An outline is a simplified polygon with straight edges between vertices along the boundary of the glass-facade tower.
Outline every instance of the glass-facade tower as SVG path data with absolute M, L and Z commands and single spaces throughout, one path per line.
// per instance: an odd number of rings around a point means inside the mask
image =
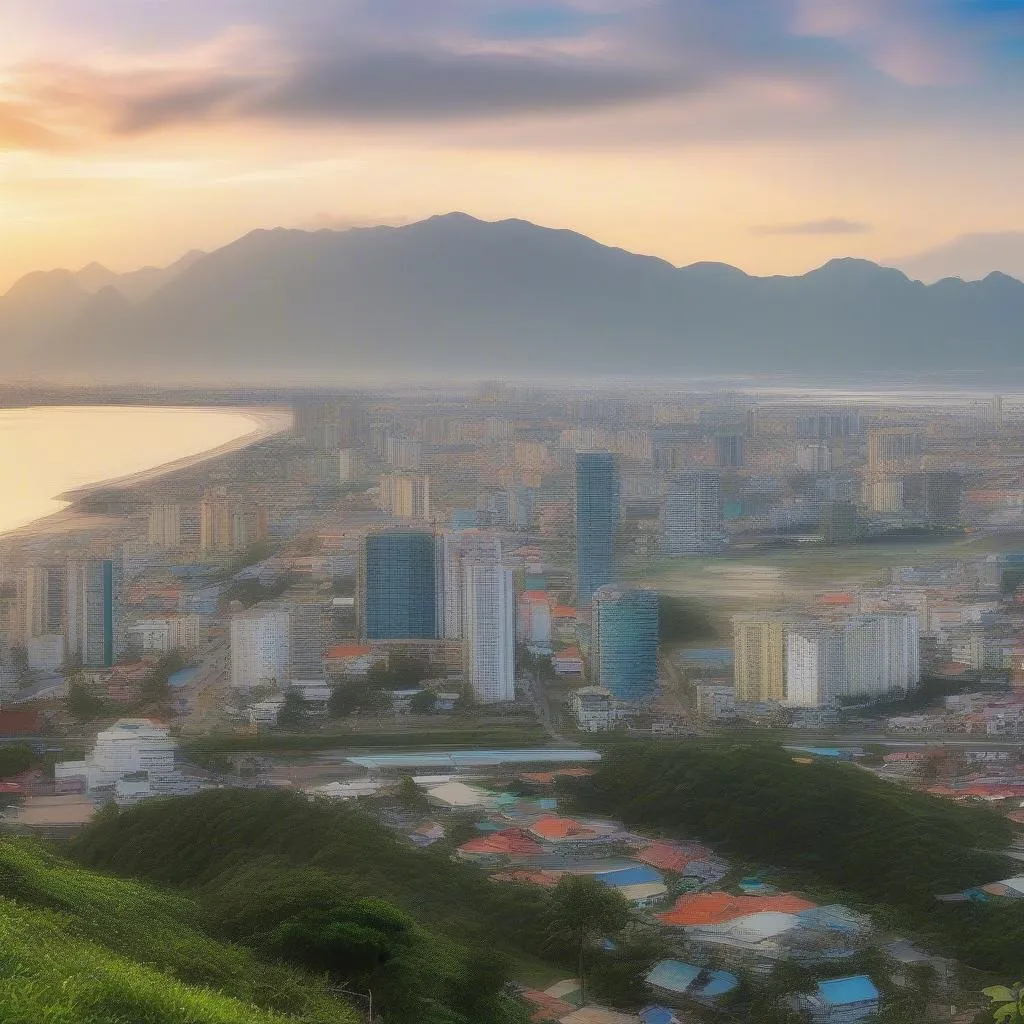
M 654 696 L 658 686 L 658 648 L 659 634 L 658 595 L 654 591 L 608 586 L 596 590 L 593 599 L 591 670 L 596 684 L 610 691 L 616 699 L 638 703 Z
M 437 639 L 439 634 L 437 603 L 438 546 L 436 536 L 432 532 L 396 530 L 370 534 L 366 537 L 361 568 L 361 588 L 364 636 L 368 639 Z
M 595 589 L 615 581 L 615 543 L 620 517 L 620 487 L 617 463 L 614 455 L 607 452 L 589 452 L 576 455 L 576 510 L 577 584 L 578 602 L 581 607 L 589 605 Z

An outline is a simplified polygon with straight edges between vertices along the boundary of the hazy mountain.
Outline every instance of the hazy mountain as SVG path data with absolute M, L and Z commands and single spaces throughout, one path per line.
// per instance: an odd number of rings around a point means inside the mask
M 120 275 L 95 262 L 74 273 L 74 280 L 84 291 L 94 294 L 107 287 L 113 287 L 131 302 L 142 302 L 162 287 L 207 254 L 199 250 L 192 250 L 167 267 L 148 266 Z
M 674 375 L 759 372 L 912 374 L 963 370 L 999 372 L 1024 365 L 1024 284 L 998 273 L 978 282 L 942 281 L 930 287 L 864 260 L 836 260 L 802 277 L 755 278 L 726 265 L 702 263 L 679 269 L 661 260 L 609 248 L 576 233 L 546 229 L 519 220 L 485 223 L 459 213 L 404 226 L 333 231 L 259 230 L 193 262 L 134 308 L 103 293 L 90 297 L 73 281 L 63 283 L 86 298 L 71 321 L 33 336 L 47 338 L 33 353 L 33 369 L 55 367 L 107 379 L 149 376 L 284 380 L 289 374 L 338 379 L 361 375 L 599 374 Z M 12 351 L 25 348 L 5 327 L 0 337 Z
M 968 281 L 982 280 L 991 272 L 999 272 L 1024 280 L 1024 231 L 1004 232 L 980 233 L 963 235 L 935 248 L 913 256 L 890 261 L 912 278 L 930 283 L 949 277 L 958 277 Z

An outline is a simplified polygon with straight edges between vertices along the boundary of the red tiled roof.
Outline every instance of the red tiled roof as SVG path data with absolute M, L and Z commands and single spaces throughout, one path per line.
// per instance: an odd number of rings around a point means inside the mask
M 561 605 L 557 605 L 552 608 L 552 616 L 556 618 L 576 618 L 578 615 L 578 610 L 570 606 Z
M 339 644 L 329 648 L 324 652 L 324 657 L 328 659 L 339 659 L 366 656 L 372 653 L 372 649 L 370 645 L 357 644 Z
M 581 659 L 581 653 L 578 647 L 571 646 L 558 651 L 553 655 L 553 659 Z
M 658 916 L 660 920 L 667 924 L 684 927 L 721 924 L 747 915 L 768 911 L 794 914 L 804 910 L 812 909 L 816 905 L 792 894 L 784 893 L 770 896 L 734 895 L 723 892 L 687 894 L 679 898 L 672 909 Z
M 552 815 L 539 817 L 530 828 L 532 834 L 548 840 L 558 840 L 576 837 L 581 838 L 588 838 L 597 834 L 572 819 Z
M 464 853 L 487 855 L 522 855 L 529 856 L 541 854 L 544 849 L 533 839 L 520 829 L 510 829 L 472 839 L 460 846 L 459 850 Z
M 531 1020 L 537 1024 L 544 1024 L 544 1022 L 556 1022 L 577 1010 L 576 1006 L 550 996 L 543 992 L 534 990 L 527 990 L 522 993 L 522 998 L 532 1006 L 536 1008 L 531 1016 Z
M 682 873 L 690 862 L 708 859 L 711 855 L 710 851 L 696 845 L 684 847 L 672 843 L 660 841 L 644 848 L 635 854 L 635 859 L 658 869 L 678 873 Z

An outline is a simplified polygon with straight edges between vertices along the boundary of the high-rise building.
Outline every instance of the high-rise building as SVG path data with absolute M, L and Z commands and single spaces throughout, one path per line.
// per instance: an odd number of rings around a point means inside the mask
M 67 581 L 67 566 L 28 566 L 24 571 L 21 582 L 23 606 L 22 619 L 25 629 L 25 642 L 46 635 L 61 634 L 64 628 Z
M 290 676 L 291 680 L 317 680 L 323 677 L 323 653 L 339 639 L 336 634 L 332 601 L 310 600 L 290 602 L 288 606 L 290 632 L 289 636 Z
M 636 703 L 653 697 L 657 691 L 659 626 L 658 594 L 653 591 L 610 585 L 599 588 L 593 595 L 592 636 L 590 659 L 594 684 L 607 690 L 617 699 Z
M 111 667 L 123 653 L 124 637 L 122 626 L 122 571 L 120 563 L 111 559 L 92 558 L 68 562 L 65 607 L 65 647 L 68 655 L 79 658 L 83 666 L 89 668 Z
M 309 396 L 297 400 L 293 403 L 294 431 L 311 448 L 318 451 L 335 452 L 352 445 L 359 437 L 364 419 L 363 409 L 356 403 L 347 399 Z
M 469 563 L 464 565 L 463 586 L 463 649 L 466 680 L 472 688 L 475 699 L 483 703 L 510 702 L 515 700 L 515 605 L 513 573 L 499 564 Z
M 803 625 L 791 625 L 786 629 L 785 638 L 786 704 L 795 707 L 821 707 L 846 694 L 848 677 L 845 632 L 842 626 L 830 623 L 809 622 Z
M 865 499 L 872 511 L 883 513 L 894 513 L 904 510 L 903 477 L 907 474 L 919 472 L 922 452 L 922 441 L 920 433 L 902 428 L 882 428 L 869 431 L 868 438 L 868 461 L 865 482 Z
M 230 633 L 232 688 L 240 690 L 249 690 L 262 685 L 282 686 L 289 681 L 290 655 L 290 617 L 287 610 L 276 608 L 255 608 L 232 617 Z
M 148 543 L 150 547 L 162 550 L 171 550 L 179 548 L 182 544 L 182 513 L 181 506 L 177 504 L 161 504 L 153 504 L 148 511 Z
M 552 609 L 550 595 L 544 591 L 525 591 L 519 596 L 517 622 L 517 638 L 529 647 L 542 651 L 550 649 L 552 633 Z
M 419 440 L 392 436 L 388 435 L 385 440 L 384 453 L 384 461 L 389 465 L 397 469 L 419 469 L 422 461 L 422 444 Z
M 415 474 L 384 474 L 379 479 L 379 498 L 382 509 L 399 518 L 429 520 L 431 512 L 430 501 L 430 476 Z
M 733 621 L 734 649 L 734 685 L 737 701 L 758 703 L 771 702 L 781 703 L 786 696 L 785 673 L 785 622 L 780 616 L 751 614 L 734 616 Z
M 615 543 L 620 520 L 620 489 L 618 469 L 615 456 L 607 452 L 584 452 L 576 455 L 576 526 L 578 602 L 582 606 L 589 604 L 595 590 L 615 581 Z
M 722 468 L 738 468 L 744 465 L 744 439 L 743 434 L 737 433 L 715 435 L 713 444 L 714 450 L 715 466 Z
M 350 483 L 356 478 L 358 471 L 358 458 L 356 450 L 352 448 L 342 448 L 338 455 L 338 475 L 340 484 L 344 485 Z
M 443 533 L 440 540 L 440 571 L 438 575 L 439 590 L 438 607 L 441 618 L 439 633 L 442 638 L 453 640 L 461 639 L 463 635 L 463 618 L 464 566 L 472 563 L 485 564 L 501 564 L 502 554 L 500 539 L 492 533 L 477 529 Z
M 918 617 L 912 614 L 885 613 L 853 616 L 845 623 L 849 694 L 856 697 L 863 696 L 872 699 L 884 697 L 896 691 L 911 691 L 920 684 L 920 625 Z
M 943 471 L 909 474 L 902 477 L 903 508 L 910 513 L 915 513 L 923 517 L 928 525 L 937 529 L 953 529 L 962 525 L 963 499 L 963 477 L 959 472 Z
M 720 483 L 718 475 L 712 471 L 693 470 L 680 473 L 671 485 L 662 512 L 662 552 L 670 557 L 717 553 L 724 545 Z
M 231 504 L 223 488 L 207 491 L 200 504 L 199 517 L 200 549 L 204 552 L 222 551 L 227 552 L 234 549 L 234 527 Z
M 438 602 L 440 568 L 437 537 L 432 532 L 395 529 L 371 533 L 365 538 L 360 564 L 360 620 L 362 634 L 369 639 L 436 639 L 440 637 Z

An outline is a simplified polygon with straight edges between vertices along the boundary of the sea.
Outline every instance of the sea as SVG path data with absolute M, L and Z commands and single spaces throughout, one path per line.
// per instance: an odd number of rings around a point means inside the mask
M 216 450 L 267 428 L 267 414 L 236 408 L 202 408 L 74 406 L 0 409 L 0 534 L 31 523 L 63 509 L 68 504 L 59 497 L 74 489 L 127 477 Z

